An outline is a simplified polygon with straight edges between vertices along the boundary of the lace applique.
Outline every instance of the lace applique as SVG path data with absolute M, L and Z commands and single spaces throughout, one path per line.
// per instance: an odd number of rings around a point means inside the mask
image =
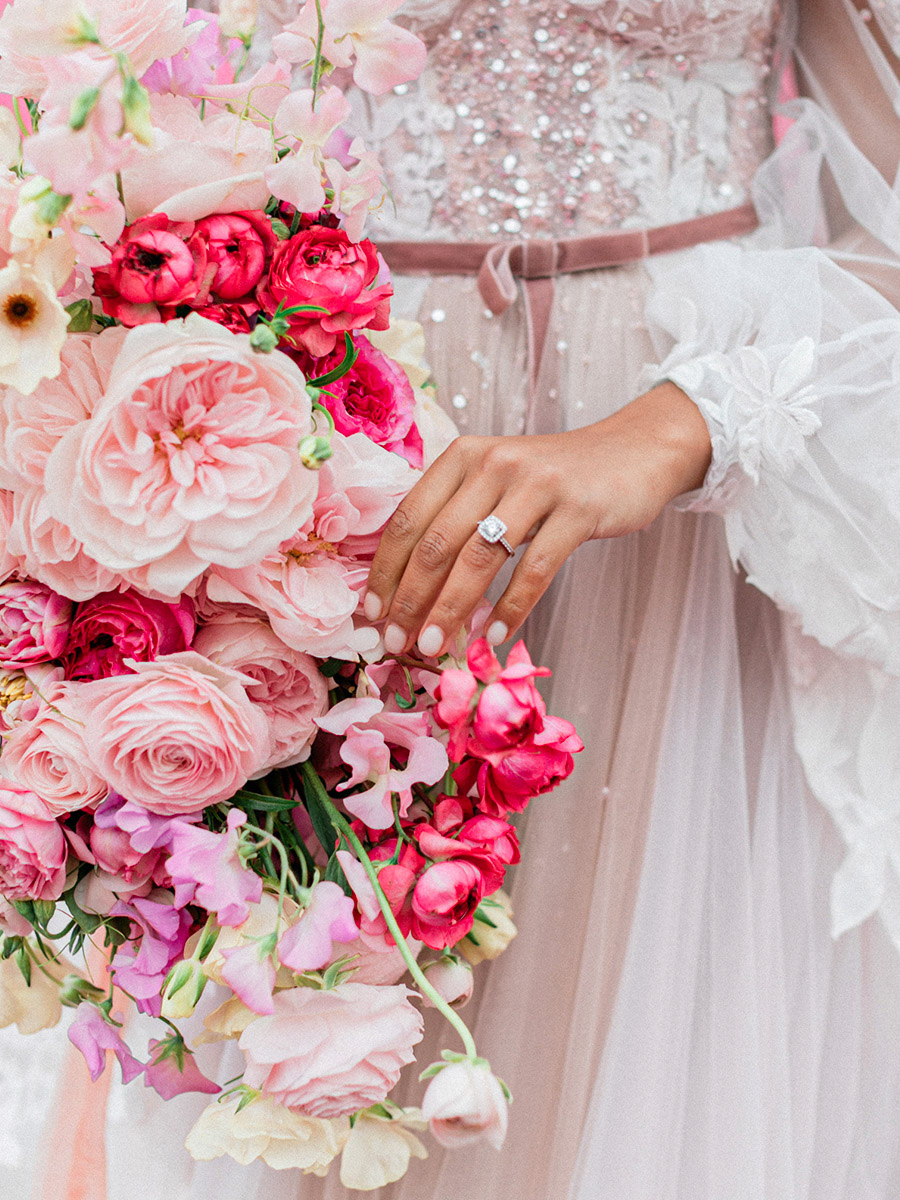
M 423 0 L 403 12 L 431 41 L 429 65 L 422 79 L 383 98 L 355 97 L 360 131 L 384 161 L 397 209 L 385 208 L 378 236 L 482 239 L 509 236 L 577 236 L 611 228 L 661 224 L 731 207 L 746 199 L 750 180 L 772 144 L 767 98 L 770 51 L 777 17 L 774 4 L 750 0 L 605 0 L 597 4 L 508 0 L 465 0 L 462 4 Z

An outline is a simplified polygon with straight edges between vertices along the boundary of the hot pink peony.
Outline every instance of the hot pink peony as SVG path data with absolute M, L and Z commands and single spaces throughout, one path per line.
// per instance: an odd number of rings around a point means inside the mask
M 338 430 L 347 435 L 360 432 L 379 445 L 402 452 L 403 443 L 412 426 L 415 398 L 407 375 L 399 365 L 376 348 L 363 336 L 356 340 L 358 357 L 350 372 L 328 386 L 323 393 L 322 402 L 331 412 Z M 337 365 L 338 356 L 344 357 L 339 349 L 334 356 L 321 364 L 325 371 Z M 414 466 L 421 467 L 421 454 L 417 462 L 410 460 Z
M 7 735 L 0 764 L 5 774 L 39 795 L 52 815 L 59 816 L 82 809 L 93 809 L 107 797 L 109 790 L 107 782 L 94 766 L 86 742 L 86 715 L 79 701 L 78 686 L 64 682 L 52 682 L 43 687 L 37 712 L 30 721 L 20 723 Z
M 274 313 L 278 306 L 315 305 L 324 309 L 324 314 L 300 313 L 291 317 L 291 336 L 296 344 L 315 357 L 331 354 L 345 331 L 369 327 L 378 330 L 388 328 L 390 298 L 394 291 L 389 283 L 378 283 L 381 267 L 375 246 L 369 239 L 353 244 L 342 230 L 314 225 L 279 245 L 273 256 L 269 275 L 259 292 L 260 303 L 267 313 Z
M 340 1117 L 383 1101 L 398 1080 L 402 1067 L 414 1059 L 413 1046 L 422 1039 L 423 1020 L 408 999 L 409 993 L 404 986 L 380 987 L 350 982 L 325 991 L 299 988 L 281 992 L 274 997 L 275 1014 L 255 1021 L 241 1035 L 240 1046 L 248 1060 L 243 1082 L 289 1107 L 314 1117 Z
M 0 893 L 10 900 L 38 899 L 55 901 L 61 894 L 65 884 L 66 841 L 61 828 L 43 801 L 25 787 L 9 780 L 0 780 Z
M 48 498 L 57 519 L 66 523 L 96 560 L 142 590 L 175 600 L 212 562 L 238 568 L 257 562 L 308 520 L 318 487 L 317 474 L 299 467 L 296 448 L 311 426 L 310 404 L 300 372 L 283 354 L 255 354 L 248 339 L 195 316 L 160 326 L 146 325 L 129 331 L 115 362 L 103 400 L 90 419 L 65 436 L 49 457 L 46 482 Z
M 64 658 L 66 678 L 88 680 L 130 673 L 124 660 L 150 661 L 160 656 L 177 653 L 190 647 L 195 627 L 191 601 L 184 598 L 174 605 L 151 599 L 130 590 L 122 592 L 104 592 L 78 605 L 70 627 Z
M 318 730 L 314 720 L 328 710 L 328 687 L 315 659 L 286 645 L 264 621 L 237 614 L 227 614 L 214 618 L 200 630 L 195 642 L 196 650 L 213 661 L 249 676 L 254 681 L 245 685 L 248 697 L 260 707 L 267 720 L 272 743 L 270 752 L 258 771 L 263 772 L 305 761 Z
M 59 657 L 66 646 L 72 611 L 71 602 L 41 583 L 25 580 L 0 584 L 0 665 L 6 668 L 22 669 Z
M 80 697 L 91 733 L 90 753 L 97 770 L 118 793 L 162 816 L 189 813 L 232 796 L 256 770 L 270 748 L 265 718 L 247 697 L 241 676 L 190 651 L 134 665 L 135 674 L 81 684 Z

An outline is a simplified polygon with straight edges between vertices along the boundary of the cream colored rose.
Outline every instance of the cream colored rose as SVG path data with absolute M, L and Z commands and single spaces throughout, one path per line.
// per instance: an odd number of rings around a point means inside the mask
M 373 1191 L 398 1180 L 406 1174 L 412 1157 L 423 1159 L 429 1156 L 426 1148 L 411 1130 L 425 1130 L 427 1126 L 418 1109 L 407 1109 L 389 1117 L 377 1115 L 371 1111 L 364 1111 L 358 1115 L 341 1156 L 340 1181 L 345 1188 L 363 1191 Z
M 257 1014 L 250 1009 L 237 997 L 233 996 L 207 1015 L 204 1019 L 205 1031 L 195 1038 L 194 1045 L 216 1042 L 236 1038 L 242 1033 L 253 1020 L 257 1019 Z
M 453 948 L 474 965 L 484 960 L 496 958 L 504 951 L 515 936 L 517 931 L 512 919 L 513 914 L 510 899 L 501 889 L 479 905 L 471 933 L 471 938 L 467 936 Z M 487 924 L 480 919 L 479 913 L 487 914 L 494 927 Z
M 11 958 L 0 962 L 0 1029 L 15 1023 L 20 1034 L 30 1034 L 56 1025 L 60 1020 L 62 1009 L 59 997 L 58 983 L 72 968 L 66 961 L 42 963 L 53 978 L 48 978 L 36 964 L 32 963 L 31 984 L 27 984 L 15 960 Z
M 185 1145 L 194 1160 L 205 1161 L 227 1155 L 243 1166 L 259 1159 L 276 1170 L 295 1169 L 319 1175 L 326 1174 L 331 1163 L 344 1146 L 349 1135 L 349 1118 L 325 1119 L 308 1117 L 288 1110 L 266 1097 L 255 1100 L 238 1113 L 239 1095 L 224 1103 L 213 1102 L 204 1110 L 186 1138 Z

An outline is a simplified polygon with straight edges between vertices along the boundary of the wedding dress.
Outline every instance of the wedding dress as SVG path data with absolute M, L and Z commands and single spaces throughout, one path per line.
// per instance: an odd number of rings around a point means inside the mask
M 752 236 L 559 279 L 539 378 L 528 377 L 528 317 L 521 303 L 493 316 L 473 276 L 396 276 L 394 314 L 421 319 L 439 392 L 463 433 L 503 433 L 597 421 L 661 378 L 674 379 L 703 409 L 715 450 L 706 483 L 638 535 L 585 545 L 566 566 L 526 631 L 535 659 L 552 664 L 551 709 L 575 720 L 587 745 L 572 779 L 555 795 L 537 799 L 525 822 L 524 857 L 511 890 L 521 935 L 481 976 L 471 1012 L 480 1050 L 515 1093 L 506 1148 L 431 1154 L 379 1200 L 890 1200 L 900 1195 L 900 424 L 900 318 L 891 303 L 900 264 L 897 86 L 884 46 L 900 39 L 900 3 L 884 0 L 863 16 L 845 0 L 803 0 L 798 11 L 760 0 L 411 0 L 404 15 L 431 45 L 424 78 L 381 98 L 354 97 L 359 130 L 386 162 L 394 197 L 371 226 L 375 240 L 503 241 L 654 227 L 755 201 L 762 225 Z M 34 1184 L 40 1200 L 134 1200 L 163 1194 L 178 1200 L 347 1200 L 339 1181 L 190 1160 L 180 1141 L 206 1096 L 161 1105 L 149 1091 L 113 1085 L 106 1115 L 107 1178 L 67 1193 L 63 1170 Z M 9 1178 L 20 1185 L 35 1173 L 10 1067 L 2 1094 Z M 791 129 L 773 156 L 772 102 L 788 51 L 795 50 L 804 100 L 793 105 Z M 3 1062 L 23 1062 L 30 1043 L 3 1041 Z M 419 1055 L 423 1065 L 450 1041 L 439 1028 Z M 64 1094 L 57 1133 L 71 1123 L 72 1097 Z

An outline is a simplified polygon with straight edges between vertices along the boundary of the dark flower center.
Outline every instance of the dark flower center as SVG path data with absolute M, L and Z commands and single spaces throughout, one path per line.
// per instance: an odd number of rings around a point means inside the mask
M 8 323 L 21 328 L 27 327 L 36 319 L 38 309 L 33 297 L 25 294 L 15 294 L 8 297 L 4 305 L 3 314 Z

